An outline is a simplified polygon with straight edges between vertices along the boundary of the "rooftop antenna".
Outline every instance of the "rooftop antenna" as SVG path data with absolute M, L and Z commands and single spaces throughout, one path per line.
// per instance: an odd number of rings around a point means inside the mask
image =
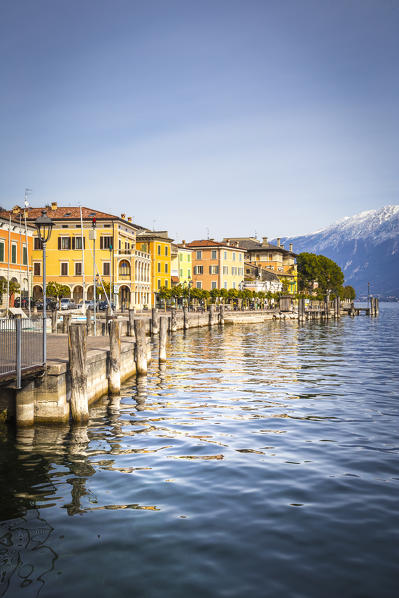
M 210 237 L 210 232 L 208 227 L 206 227 L 207 237 L 208 241 Z
M 153 231 L 155 231 L 155 227 L 156 219 L 153 219 Z

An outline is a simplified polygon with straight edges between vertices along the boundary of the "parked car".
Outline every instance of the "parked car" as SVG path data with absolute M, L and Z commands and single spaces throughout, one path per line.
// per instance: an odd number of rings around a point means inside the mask
M 75 309 L 76 307 L 76 305 L 72 298 L 62 298 L 60 302 L 60 309 L 62 310 Z
M 90 310 L 94 310 L 94 300 L 86 300 L 84 303 L 85 310 L 90 309 Z M 83 301 L 81 301 L 78 306 L 80 308 L 82 308 L 83 304 Z M 96 309 L 100 308 L 99 307 L 99 303 L 97 300 L 96 305 Z
M 18 308 L 21 307 L 26 310 L 29 306 L 29 299 L 26 297 L 21 297 L 23 298 L 17 297 L 14 301 L 14 307 Z M 30 305 L 32 308 L 35 304 L 35 302 L 32 297 L 30 299 Z
M 46 297 L 46 310 L 53 310 L 57 309 L 57 302 L 54 298 L 50 297 Z M 37 301 L 35 305 L 39 311 L 43 311 L 43 301 L 42 299 Z
M 99 304 L 99 310 L 103 311 L 107 310 L 108 306 L 108 301 L 100 301 Z M 112 302 L 110 303 L 112 311 L 113 310 L 115 310 L 115 304 Z

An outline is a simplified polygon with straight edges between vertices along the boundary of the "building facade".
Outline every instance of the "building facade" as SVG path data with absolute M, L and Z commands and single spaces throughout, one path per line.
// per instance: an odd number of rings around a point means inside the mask
M 285 291 L 294 294 L 297 292 L 297 268 L 295 260 L 296 256 L 292 249 L 291 243 L 288 251 L 280 242 L 279 237 L 277 240 L 277 245 L 269 244 L 267 237 L 263 237 L 262 242 L 253 237 L 230 237 L 224 239 L 225 242 L 236 243 L 247 251 L 247 260 L 254 265 L 264 268 L 277 275 L 282 284 Z
M 137 247 L 140 251 L 144 251 L 150 255 L 151 259 L 151 300 L 148 305 L 156 306 L 158 302 L 158 294 L 161 287 L 171 288 L 171 248 L 172 240 L 168 235 L 168 231 L 151 231 L 143 229 L 137 233 Z
M 117 308 L 140 307 L 141 303 L 135 303 L 136 299 L 148 303 L 151 293 L 151 256 L 142 251 L 136 254 L 136 233 L 144 228 L 134 224 L 123 214 L 119 217 L 85 207 L 62 207 L 53 202 L 44 208 L 29 208 L 25 211 L 28 222 L 32 224 L 44 209 L 54 223 L 52 234 L 46 248 L 46 283 L 52 281 L 64 285 L 69 289 L 70 297 L 78 303 L 85 299 L 92 299 L 94 295 L 94 284 L 100 290 L 103 284 L 107 293 L 115 303 Z M 42 272 L 42 253 L 40 241 L 35 235 L 32 256 L 33 278 L 33 298 L 39 298 L 43 295 Z M 16 217 L 22 209 L 17 206 L 12 210 Z
M 13 307 L 16 296 L 28 297 L 31 293 L 32 283 L 32 270 L 31 259 L 33 243 L 33 237 L 35 232 L 34 228 L 26 223 L 23 213 L 15 215 L 5 211 L 0 211 L 0 307 Z
M 189 248 L 192 251 L 193 285 L 197 288 L 208 290 L 217 289 L 239 289 L 243 285 L 244 279 L 244 258 L 246 253 L 245 249 L 240 248 L 237 243 L 224 242 L 222 243 L 211 240 L 198 240 L 187 243 L 183 242 L 181 246 Z

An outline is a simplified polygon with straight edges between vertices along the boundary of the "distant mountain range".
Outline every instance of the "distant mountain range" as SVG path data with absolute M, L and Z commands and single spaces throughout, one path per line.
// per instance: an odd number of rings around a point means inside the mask
M 370 293 L 383 298 L 399 298 L 399 205 L 393 205 L 374 210 L 365 211 L 351 217 L 347 217 L 328 227 L 310 234 L 282 239 L 285 246 L 292 242 L 294 253 L 308 252 L 325 255 L 339 264 L 345 275 L 345 283 L 354 287 L 358 296 L 367 295 L 367 286 L 370 281 Z

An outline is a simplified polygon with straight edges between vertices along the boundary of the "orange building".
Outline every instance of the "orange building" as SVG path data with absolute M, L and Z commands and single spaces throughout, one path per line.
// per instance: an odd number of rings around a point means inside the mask
M 188 243 L 183 242 L 179 247 L 185 247 L 192 250 L 193 282 L 196 288 L 207 290 L 218 289 L 239 289 L 244 280 L 244 257 L 246 253 L 245 249 L 240 248 L 237 243 L 224 242 L 222 243 L 211 240 L 198 240 Z
M 25 224 L 24 212 L 17 216 L 11 215 L 7 212 L 2 210 L 0 213 L 0 306 L 4 308 L 8 306 L 13 307 L 16 296 L 27 296 L 31 295 L 32 283 L 32 273 L 31 260 L 33 243 L 34 227 Z

